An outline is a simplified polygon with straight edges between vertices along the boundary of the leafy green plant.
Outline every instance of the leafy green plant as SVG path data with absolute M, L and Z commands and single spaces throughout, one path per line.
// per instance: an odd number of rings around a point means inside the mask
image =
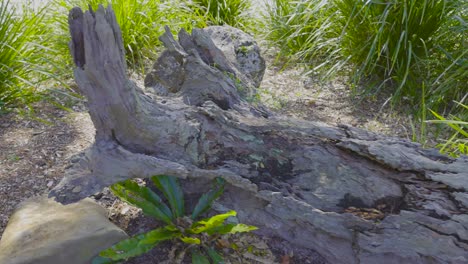
M 43 10 L 36 12 L 25 7 L 20 11 L 7 0 L 0 3 L 0 113 L 5 112 L 13 108 L 29 104 L 40 99 L 40 95 L 36 92 L 37 88 L 37 84 L 40 80 L 38 65 L 41 60 L 42 53 L 41 38 L 44 34 L 46 29 L 43 25 L 44 15 Z
M 250 7 L 250 1 L 246 0 L 192 0 L 188 5 L 194 12 L 201 16 L 206 17 L 208 25 L 228 25 L 239 28 L 243 29 L 247 29 L 251 23 L 252 18 L 247 18 L 247 12 Z
M 214 249 L 214 244 L 219 237 L 223 235 L 247 232 L 258 229 L 256 227 L 243 224 L 225 223 L 228 218 L 236 215 L 236 211 L 230 211 L 226 213 L 215 215 L 209 218 L 198 220 L 199 216 L 208 210 L 213 202 L 223 193 L 225 181 L 220 178 L 215 179 L 212 189 L 201 196 L 190 216 L 186 216 L 183 191 L 175 177 L 161 175 L 152 177 L 151 180 L 167 201 L 167 203 L 156 193 L 147 187 L 139 186 L 136 182 L 129 180 L 110 186 L 113 193 L 123 200 L 142 209 L 143 213 L 164 222 L 166 226 L 133 237 L 120 242 L 110 248 L 103 251 L 93 260 L 92 264 L 114 263 L 128 259 L 145 253 L 163 241 L 170 240 L 178 240 L 188 245 L 178 255 L 181 262 L 186 251 L 190 250 L 192 255 L 192 263 L 210 263 L 209 258 L 214 263 L 224 263 L 223 257 Z

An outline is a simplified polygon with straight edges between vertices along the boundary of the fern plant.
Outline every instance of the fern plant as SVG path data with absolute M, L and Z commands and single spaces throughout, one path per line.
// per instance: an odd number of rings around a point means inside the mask
M 93 264 L 116 263 L 146 253 L 163 241 L 172 240 L 178 240 L 188 245 L 185 249 L 180 250 L 178 261 L 182 261 L 186 251 L 190 250 L 192 257 L 192 263 L 211 263 L 224 263 L 222 255 L 215 250 L 214 245 L 217 239 L 222 235 L 246 232 L 258 229 L 256 227 L 242 224 L 225 223 L 228 218 L 236 215 L 236 211 L 231 211 L 204 219 L 198 220 L 199 216 L 208 210 L 216 199 L 223 193 L 225 181 L 220 178 L 215 179 L 211 190 L 203 194 L 189 216 L 186 216 L 183 192 L 176 177 L 162 176 L 152 176 L 151 180 L 166 199 L 168 204 L 157 194 L 147 187 L 139 186 L 136 182 L 129 180 L 111 186 L 112 192 L 121 199 L 142 209 L 143 213 L 165 223 L 166 225 L 143 234 L 140 234 L 120 242 L 110 248 L 103 251 L 92 261 Z

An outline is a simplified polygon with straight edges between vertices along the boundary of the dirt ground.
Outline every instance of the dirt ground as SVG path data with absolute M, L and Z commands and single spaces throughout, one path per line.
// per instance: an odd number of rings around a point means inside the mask
M 60 181 L 71 158 L 85 149 L 93 142 L 94 128 L 83 103 L 75 102 L 70 112 L 52 106 L 47 103 L 40 103 L 35 107 L 36 116 L 32 118 L 13 114 L 0 116 L 0 238 L 14 209 L 20 202 L 33 196 L 47 192 Z M 381 109 L 385 99 L 362 98 L 354 98 L 342 79 L 326 84 L 320 84 L 309 78 L 303 77 L 301 69 L 291 68 L 283 70 L 269 63 L 260 90 L 262 101 L 279 113 L 299 118 L 324 122 L 333 125 L 342 123 L 393 136 L 411 138 L 412 132 L 409 125 L 409 118 L 401 112 L 390 112 L 387 106 Z M 143 217 L 139 211 L 117 200 L 107 191 L 98 201 L 109 209 L 109 218 L 131 235 L 153 228 L 158 225 Z M 266 254 L 269 259 L 266 263 L 271 263 L 272 259 L 279 263 L 326 263 L 315 253 L 295 249 L 280 239 L 252 238 L 254 243 L 267 243 Z M 167 255 L 171 246 L 164 246 L 155 251 L 151 251 L 149 255 L 128 263 L 152 263 L 151 256 Z M 245 263 L 263 263 L 253 261 Z
M 53 107 L 42 102 L 36 109 L 36 115 L 35 119 L 12 114 L 0 116 L 0 237 L 3 232 L 9 217 L 18 203 L 30 197 L 46 192 L 58 183 L 62 177 L 71 157 L 83 150 L 92 143 L 94 136 L 94 128 L 88 114 L 78 107 L 74 107 L 75 111 L 70 113 Z

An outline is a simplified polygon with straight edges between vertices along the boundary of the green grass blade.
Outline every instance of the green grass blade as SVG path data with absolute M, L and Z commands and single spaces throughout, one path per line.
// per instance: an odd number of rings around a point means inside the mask
M 38 10 L 32 10 L 29 6 L 23 5 L 20 12 L 9 0 L 0 2 L 0 112 L 6 112 L 11 109 L 31 104 L 31 103 L 41 99 L 41 95 L 37 90 L 37 86 L 34 79 L 40 79 L 41 75 L 35 67 L 44 55 L 41 51 L 40 43 L 47 43 L 47 38 L 45 37 L 46 27 L 44 23 L 45 12 L 44 9 Z
M 438 118 L 439 120 L 440 121 L 435 120 L 429 121 L 427 122 L 438 122 L 442 121 L 445 125 L 446 124 L 459 133 L 468 138 L 468 132 L 464 131 L 458 124 L 458 121 L 447 120 L 442 116 L 431 110 L 430 110 L 432 114 Z M 467 122 L 462 122 L 465 123 Z M 465 125 L 464 123 L 463 125 Z
M 464 121 L 452 120 L 429 120 L 426 122 L 434 123 L 445 124 L 449 125 L 447 124 L 460 125 L 466 125 L 464 126 L 468 125 L 468 122 Z

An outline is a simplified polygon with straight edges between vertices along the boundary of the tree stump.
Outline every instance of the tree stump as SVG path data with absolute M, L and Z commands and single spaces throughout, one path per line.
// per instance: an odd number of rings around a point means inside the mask
M 440 154 L 434 149 L 423 149 L 419 144 L 379 135 L 344 125 L 333 127 L 317 122 L 304 121 L 276 115 L 251 98 L 255 88 L 250 79 L 217 48 L 204 30 L 196 29 L 190 34 L 182 30 L 176 41 L 168 29 L 161 39 L 166 48 L 179 62 L 177 69 L 183 72 L 177 82 L 178 89 L 169 89 L 166 95 L 146 93 L 127 77 L 121 33 L 111 7 L 101 7 L 95 12 L 75 8 L 70 11 L 69 21 L 72 40 L 70 46 L 76 66 L 74 73 L 79 88 L 88 100 L 90 114 L 96 129 L 95 143 L 71 167 L 63 180 L 50 194 L 63 203 L 71 203 L 98 192 L 103 188 L 124 179 L 165 174 L 190 180 L 187 189 L 202 191 L 205 182 L 216 177 L 223 177 L 230 184 L 220 202 L 227 207 L 236 210 L 241 221 L 258 226 L 261 234 L 281 237 L 298 246 L 314 249 L 331 263 L 468 263 L 468 157 L 454 159 Z

